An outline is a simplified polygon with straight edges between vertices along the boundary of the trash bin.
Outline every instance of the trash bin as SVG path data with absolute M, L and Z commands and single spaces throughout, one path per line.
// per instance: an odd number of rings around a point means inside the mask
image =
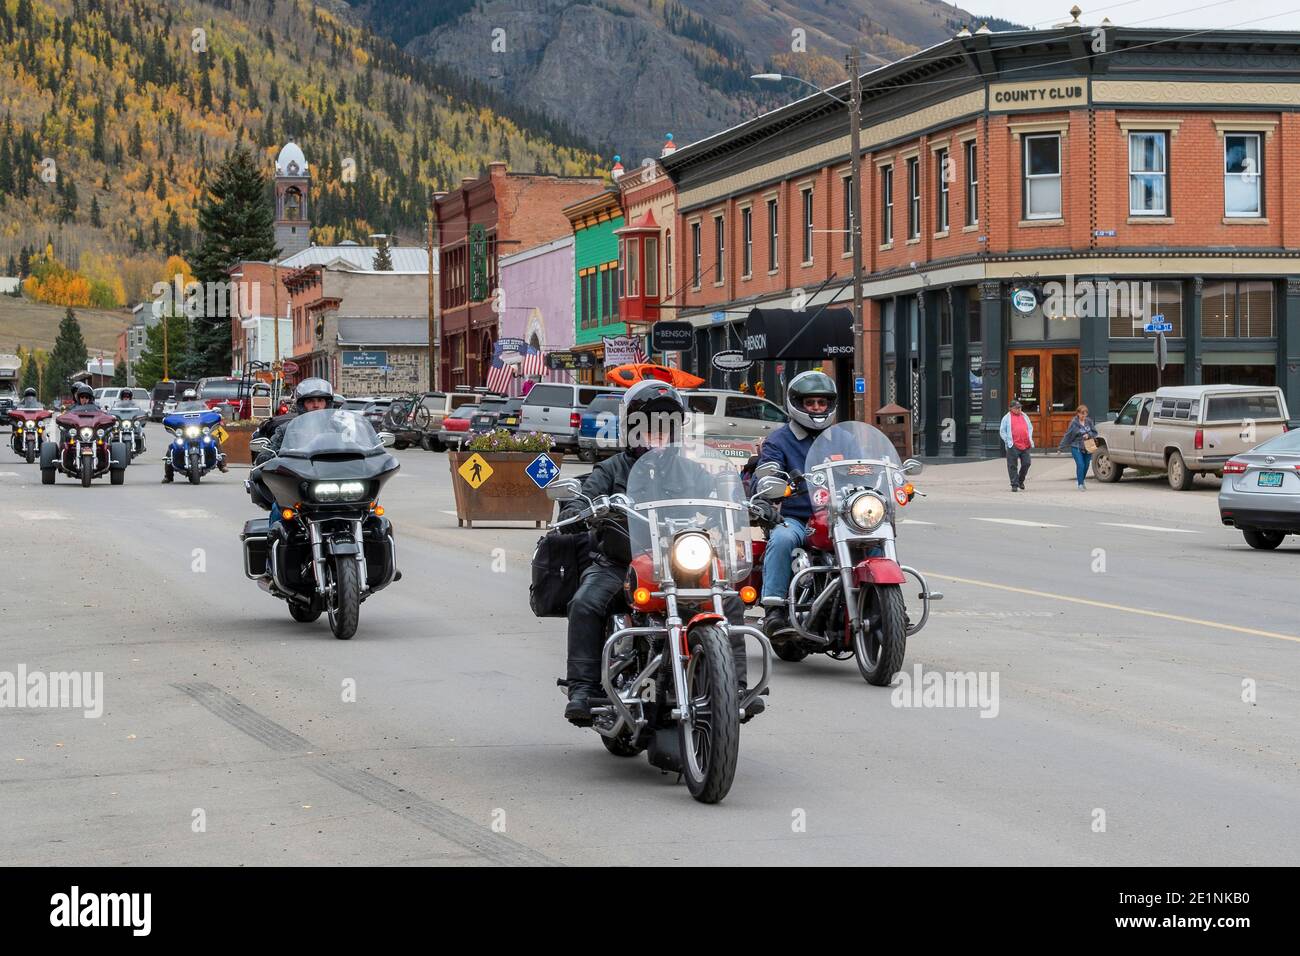
M 874 425 L 890 440 L 901 459 L 911 458 L 913 450 L 912 414 L 910 410 L 896 404 L 889 404 L 877 410 L 874 415 Z

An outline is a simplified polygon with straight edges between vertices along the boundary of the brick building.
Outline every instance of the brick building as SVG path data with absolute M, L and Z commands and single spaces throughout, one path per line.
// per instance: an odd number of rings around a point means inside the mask
M 847 214 L 861 208 L 866 277 L 863 352 L 870 409 L 893 400 L 914 410 L 917 447 L 927 454 L 998 454 L 997 427 L 1010 396 L 1024 401 L 1041 444 L 1054 444 L 1080 400 L 1101 418 L 1133 392 L 1157 385 L 1153 341 L 1144 329 L 1157 314 L 1170 326 L 1164 383 L 1277 383 L 1300 406 L 1300 193 L 1283 175 L 1300 142 L 1300 33 L 1208 31 L 1187 39 L 1180 31 L 1073 25 L 1030 33 L 966 34 L 863 76 L 863 184 L 850 183 L 846 106 L 818 93 L 681 149 L 662 163 L 677 185 L 676 254 L 684 275 L 699 276 L 683 293 L 682 316 L 707 329 L 723 314 L 730 340 L 743 340 L 747 313 L 755 307 L 817 310 L 823 302 L 850 303 L 852 270 Z M 829 92 L 847 99 L 846 83 Z
M 683 275 L 677 265 L 673 240 L 676 212 L 676 189 L 658 160 L 647 159 L 617 179 L 625 226 L 616 231 L 620 241 L 619 262 L 628 262 L 628 246 L 635 245 L 634 255 L 640 271 L 636 288 L 623 288 L 619 312 L 628 332 L 646 332 L 655 321 L 675 321 L 679 297 L 674 294 L 683 280 Z M 680 353 L 654 354 L 653 359 L 675 367 L 679 365 Z M 660 158 L 671 155 L 675 148 L 670 135 Z
M 602 189 L 606 181 L 596 177 L 571 177 L 508 172 L 505 162 L 493 162 L 485 176 L 464 180 L 458 190 L 434 197 L 433 210 L 442 262 L 441 315 L 441 386 L 448 389 L 460 385 L 484 385 L 498 333 L 498 314 L 491 301 L 498 281 L 499 256 L 526 249 L 571 233 L 569 221 L 562 212 L 563 207 Z

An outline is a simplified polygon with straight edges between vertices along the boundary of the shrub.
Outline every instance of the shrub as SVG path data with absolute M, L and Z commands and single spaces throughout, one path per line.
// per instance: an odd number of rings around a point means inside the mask
M 468 449 L 474 451 L 501 452 L 548 452 L 555 443 L 549 434 L 536 432 L 513 433 L 503 428 L 498 428 L 489 433 L 476 436 L 465 445 Z

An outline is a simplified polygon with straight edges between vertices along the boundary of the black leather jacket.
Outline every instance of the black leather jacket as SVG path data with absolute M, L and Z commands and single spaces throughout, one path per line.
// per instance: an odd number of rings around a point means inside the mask
M 590 530 L 592 558 L 604 564 L 625 567 L 630 564 L 631 556 L 625 516 L 613 513 Z M 635 460 L 628 452 L 624 451 L 600 462 L 582 482 L 582 494 L 589 498 L 626 492 L 628 476 Z M 561 520 L 577 514 L 584 506 L 580 499 L 563 503 L 560 513 Z

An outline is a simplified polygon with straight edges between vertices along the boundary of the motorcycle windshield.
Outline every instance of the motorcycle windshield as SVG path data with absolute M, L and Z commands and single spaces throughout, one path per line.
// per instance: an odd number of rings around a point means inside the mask
M 803 473 L 814 508 L 823 508 L 834 502 L 841 503 L 853 490 L 874 489 L 883 497 L 891 511 L 894 504 L 894 488 L 904 483 L 900 459 L 893 445 L 881 431 L 868 423 L 853 421 L 837 424 L 823 431 L 810 448 Z
M 210 427 L 217 425 L 221 420 L 221 414 L 204 409 L 203 410 L 185 411 L 181 410 L 166 416 L 163 420 L 164 427 L 172 428 L 196 425 Z
M 115 406 L 110 413 L 120 420 L 132 420 L 144 416 L 146 410 L 134 405 L 124 405 L 120 406 Z
M 299 415 L 291 420 L 285 431 L 279 453 L 280 457 L 309 458 L 321 455 L 343 455 L 366 456 L 384 454 L 385 449 L 373 426 L 361 415 L 342 409 L 323 409 Z
M 700 442 L 667 446 L 647 452 L 637 460 L 628 477 L 627 490 L 635 514 L 627 520 L 633 562 L 650 561 L 656 581 L 674 580 L 683 588 L 708 587 L 710 579 L 735 586 L 749 576 L 752 565 L 752 545 L 747 504 L 735 462 Z M 709 548 L 704 548 L 699 535 L 706 536 Z

